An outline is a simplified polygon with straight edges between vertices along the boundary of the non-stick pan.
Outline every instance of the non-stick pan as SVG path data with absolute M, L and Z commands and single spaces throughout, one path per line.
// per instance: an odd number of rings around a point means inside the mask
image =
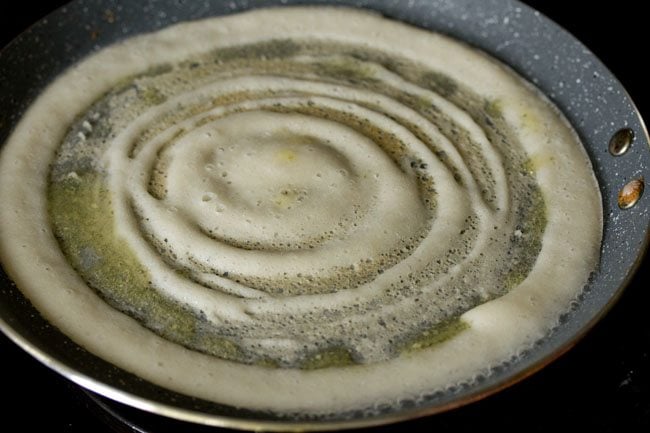
M 582 300 L 558 331 L 540 343 L 522 359 L 480 385 L 452 395 L 441 395 L 419 406 L 370 418 L 359 416 L 351 420 L 304 420 L 278 419 L 250 411 L 220 406 L 177 395 L 145 382 L 100 360 L 77 346 L 46 323 L 3 274 L 0 289 L 0 321 L 2 329 L 11 339 L 39 360 L 65 376 L 97 393 L 155 413 L 206 424 L 248 428 L 328 428 L 373 425 L 434 413 L 476 400 L 499 390 L 538 370 L 573 346 L 612 305 L 640 262 L 648 238 L 649 202 L 644 195 L 632 208 L 621 210 L 617 202 L 617 193 L 630 180 L 647 177 L 650 158 L 647 133 L 630 98 L 613 76 L 587 49 L 559 27 L 524 5 L 510 0 L 478 1 L 272 1 L 196 2 L 173 1 L 120 2 L 95 0 L 74 2 L 41 21 L 0 52 L 0 142 L 4 141 L 26 107 L 57 74 L 92 51 L 124 37 L 157 29 L 180 20 L 193 19 L 275 4 L 323 3 L 366 7 L 403 21 L 452 35 L 484 50 L 501 59 L 535 84 L 560 107 L 579 133 L 593 162 L 602 191 L 605 222 L 601 264 Z M 623 127 L 631 130 L 634 138 L 629 150 L 619 157 L 610 152 L 611 137 Z

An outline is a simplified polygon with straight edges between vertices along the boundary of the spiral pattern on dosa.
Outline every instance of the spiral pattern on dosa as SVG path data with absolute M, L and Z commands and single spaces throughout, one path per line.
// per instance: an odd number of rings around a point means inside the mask
M 352 362 L 371 362 L 388 359 L 419 342 L 424 335 L 439 334 L 467 310 L 508 291 L 526 276 L 539 251 L 544 223 L 544 205 L 523 150 L 499 112 L 498 101 L 486 101 L 442 74 L 411 61 L 352 44 L 277 40 L 268 42 L 224 49 L 171 66 L 167 65 L 129 80 L 100 100 L 75 126 L 61 148 L 52 174 L 54 184 L 84 171 L 89 153 L 93 172 L 100 173 L 109 192 L 117 237 L 124 239 L 146 271 L 150 287 L 195 320 L 192 332 L 217 336 L 228 348 L 174 332 L 163 333 L 166 337 L 197 350 L 244 362 L 268 362 L 282 366 L 301 366 L 332 351 Z M 110 287 L 94 286 L 121 310 L 130 312 L 156 331 L 156 321 L 110 293 Z

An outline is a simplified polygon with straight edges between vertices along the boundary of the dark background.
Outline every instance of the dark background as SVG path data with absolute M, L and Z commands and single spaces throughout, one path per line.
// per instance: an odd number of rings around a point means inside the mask
M 441 431 L 468 431 L 481 430 L 544 432 L 568 427 L 591 432 L 648 432 L 650 427 L 650 325 L 647 320 L 650 303 L 649 287 L 645 282 L 649 265 L 647 257 L 641 265 L 636 277 L 610 312 L 576 347 L 540 372 L 512 387 L 482 401 L 448 413 L 391 426 L 376 428 L 372 432 L 391 432 L 417 428 Z M 0 405 L 0 431 L 12 432 L 17 431 L 106 433 L 114 431 L 107 423 L 100 409 L 77 387 L 40 364 L 0 334 L 0 391 L 4 398 Z M 647 59 L 647 17 L 637 2 L 625 0 L 613 2 L 579 2 L 544 0 L 525 1 L 567 29 L 595 53 L 619 79 L 635 101 L 645 119 L 650 119 L 649 68 L 641 63 Z M 27 27 L 65 2 L 60 0 L 35 2 L 3 2 L 0 8 L 0 47 L 5 45 Z M 158 420 L 122 412 L 142 425 L 147 432 L 171 431 L 169 424 L 159 424 Z M 188 430 L 174 424 L 176 430 Z

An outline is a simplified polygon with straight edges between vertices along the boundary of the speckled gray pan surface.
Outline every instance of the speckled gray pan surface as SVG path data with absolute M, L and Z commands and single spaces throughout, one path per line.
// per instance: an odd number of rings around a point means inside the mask
M 487 394 L 538 368 L 571 346 L 607 309 L 617 297 L 639 262 L 647 242 L 650 199 L 644 195 L 635 206 L 622 211 L 617 204 L 617 193 L 630 180 L 649 176 L 650 159 L 647 132 L 629 96 L 607 69 L 588 49 L 559 27 L 528 7 L 513 0 L 436 0 L 310 1 L 290 0 L 186 1 L 182 0 L 138 1 L 77 0 L 39 22 L 0 52 L 0 143 L 5 141 L 26 107 L 58 73 L 90 53 L 120 39 L 161 28 L 176 22 L 233 13 L 251 8 L 274 5 L 317 4 L 342 5 L 369 8 L 395 19 L 450 35 L 482 49 L 505 62 L 536 85 L 559 106 L 579 133 L 593 162 L 602 191 L 605 222 L 601 265 L 581 300 L 556 332 L 515 363 L 507 365 L 476 386 L 433 395 L 418 407 L 407 402 L 401 411 L 367 419 L 361 413 L 343 414 L 333 419 L 295 420 L 217 405 L 179 395 L 145 382 L 106 363 L 77 346 L 45 322 L 4 275 L 0 275 L 0 327 L 15 341 L 43 362 L 77 382 L 97 392 L 141 408 L 176 417 L 196 420 L 197 411 L 206 424 L 251 427 L 236 420 L 245 419 L 258 423 L 308 421 L 315 429 L 353 418 L 352 426 L 373 424 L 421 415 Z M 629 128 L 635 135 L 630 150 L 621 156 L 612 156 L 608 149 L 610 137 L 621 128 Z

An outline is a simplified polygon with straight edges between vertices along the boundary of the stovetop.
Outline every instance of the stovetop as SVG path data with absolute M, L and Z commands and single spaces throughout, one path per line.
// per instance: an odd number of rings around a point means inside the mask
M 487 399 L 447 413 L 390 426 L 368 429 L 374 432 L 393 432 L 405 429 L 420 428 L 432 431 L 470 431 L 481 430 L 544 432 L 570 427 L 590 432 L 650 432 L 650 325 L 647 320 L 650 303 L 650 288 L 645 281 L 650 274 L 650 262 L 646 257 L 635 277 L 618 302 L 601 322 L 569 352 L 533 376 Z M 161 423 L 159 418 L 104 401 L 100 404 L 79 388 L 36 361 L 0 334 L 0 391 L 4 398 L 0 406 L 0 431 L 20 431 L 84 433 L 189 431 L 187 426 Z M 590 48 L 612 71 L 628 90 L 646 120 L 650 119 L 650 97 L 647 84 L 648 70 L 642 63 L 647 55 L 646 17 L 637 3 L 626 0 L 602 4 L 581 2 L 582 7 L 569 8 L 570 2 L 529 0 L 525 2 L 535 7 L 567 29 Z M 4 2 L 0 8 L 0 48 L 29 25 L 64 2 L 60 1 L 45 2 Z M 125 425 L 115 418 L 115 414 L 125 417 L 133 426 Z M 104 403 L 113 413 L 107 412 Z

